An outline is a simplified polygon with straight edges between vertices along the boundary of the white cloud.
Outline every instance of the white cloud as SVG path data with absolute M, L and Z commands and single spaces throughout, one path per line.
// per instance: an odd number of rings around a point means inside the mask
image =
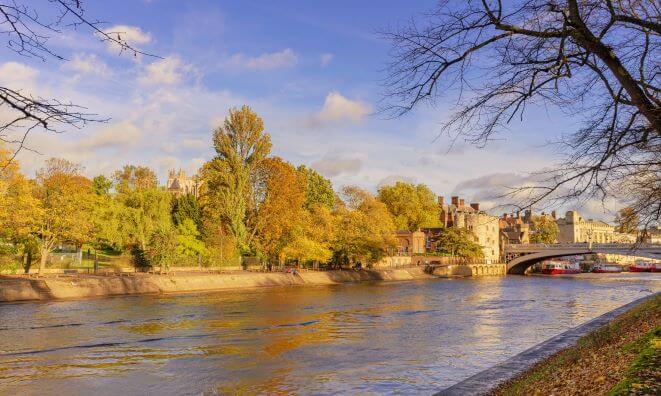
M 151 35 L 147 32 L 142 31 L 141 28 L 127 25 L 116 25 L 103 30 L 103 32 L 114 38 L 116 38 L 125 42 L 132 46 L 150 43 L 152 39 Z M 116 43 L 108 41 L 109 48 L 113 50 L 121 50 L 121 47 Z
M 24 64 L 11 61 L 13 62 L 7 62 L 0 65 L 0 84 L 7 87 L 15 89 L 29 89 L 35 85 L 35 79 L 39 72 L 38 70 Z
M 342 155 L 325 155 L 322 159 L 313 163 L 312 167 L 326 177 L 334 177 L 343 174 L 355 174 L 359 172 L 362 167 L 362 162 L 360 159 L 351 157 L 346 157 Z
M 249 57 L 242 53 L 239 53 L 232 56 L 225 62 L 225 66 L 231 69 L 242 70 L 240 69 L 259 70 L 269 70 L 283 68 L 289 68 L 295 66 L 298 61 L 298 56 L 291 48 L 287 48 L 278 52 L 268 53 L 264 53 L 255 57 Z
M 146 85 L 172 85 L 181 82 L 185 74 L 192 71 L 192 66 L 183 62 L 178 56 L 172 56 L 151 63 L 146 66 L 144 74 L 139 79 L 139 83 Z
M 209 148 L 211 144 L 210 139 L 206 140 L 200 139 L 183 139 L 181 142 L 181 147 L 187 149 L 200 150 Z
M 396 184 L 397 182 L 410 183 L 416 183 L 416 179 L 417 178 L 400 175 L 391 175 L 384 178 L 377 184 L 377 188 L 380 188 L 384 186 L 388 186 Z
M 320 63 L 322 67 L 325 67 L 333 60 L 334 56 L 332 53 L 325 53 L 320 55 Z
M 131 123 L 127 122 L 121 122 L 101 129 L 97 132 L 84 138 L 78 143 L 77 148 L 85 150 L 90 150 L 108 148 L 126 148 L 136 146 L 140 141 L 142 136 L 139 129 Z
M 73 59 L 63 64 L 63 69 L 71 71 L 79 75 L 93 75 L 101 77 L 108 77 L 112 75 L 112 71 L 105 62 L 100 59 L 94 54 L 89 54 L 79 53 L 74 55 Z
M 367 103 L 357 100 L 348 99 L 337 92 L 333 91 L 326 96 L 324 104 L 321 110 L 310 117 L 308 125 L 315 126 L 326 124 L 342 122 L 351 122 L 356 123 L 360 122 L 372 111 L 372 107 Z

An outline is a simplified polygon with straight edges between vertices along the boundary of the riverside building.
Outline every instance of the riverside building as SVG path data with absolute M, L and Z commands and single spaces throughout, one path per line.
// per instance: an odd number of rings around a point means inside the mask
M 440 209 L 440 221 L 444 227 L 451 227 L 464 228 L 472 231 L 476 239 L 475 242 L 481 246 L 487 263 L 494 263 L 498 262 L 500 257 L 499 234 L 499 218 L 480 210 L 479 203 L 470 203 L 470 205 L 466 205 L 464 200 L 456 196 L 451 197 L 450 203 L 446 204 L 443 196 L 438 196 L 438 202 Z

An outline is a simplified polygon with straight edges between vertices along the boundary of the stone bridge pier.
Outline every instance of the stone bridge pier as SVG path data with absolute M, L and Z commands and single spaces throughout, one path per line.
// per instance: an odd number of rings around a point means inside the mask
M 460 264 L 448 265 L 430 266 L 428 272 L 435 276 L 444 277 L 459 277 L 463 276 L 467 277 L 472 276 L 501 276 L 506 275 L 507 271 L 506 264 L 502 263 L 496 264 Z

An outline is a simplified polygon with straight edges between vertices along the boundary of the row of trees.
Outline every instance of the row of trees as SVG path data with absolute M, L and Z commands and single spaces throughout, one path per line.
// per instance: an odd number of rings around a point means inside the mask
M 84 176 L 80 166 L 64 159 L 50 158 L 32 181 L 24 176 L 9 150 L 0 150 L 0 163 L 7 164 L 0 179 L 0 222 L 3 240 L 10 243 L 24 259 L 27 267 L 38 258 L 40 270 L 45 268 L 50 253 L 61 243 L 80 247 L 85 244 L 133 255 L 136 264 L 165 267 L 181 260 L 193 260 L 219 264 L 235 261 L 239 256 L 255 256 L 275 264 L 291 261 L 299 263 L 331 263 L 337 265 L 377 261 L 395 247 L 394 230 L 438 225 L 438 210 L 433 192 L 425 186 L 401 183 L 380 188 L 377 197 L 355 186 L 345 187 L 338 195 L 330 181 L 308 167 L 296 167 L 280 158 L 270 155 L 271 145 L 270 136 L 264 132 L 263 120 L 248 107 L 230 110 L 223 125 L 214 131 L 213 142 L 217 155 L 202 166 L 199 197 L 188 195 L 177 197 L 159 187 L 155 172 L 147 167 L 127 165 L 110 176 L 100 175 L 90 180 Z M 461 234 L 459 240 L 447 244 L 470 243 L 471 236 Z M 461 254 L 462 249 L 450 248 L 454 253 Z

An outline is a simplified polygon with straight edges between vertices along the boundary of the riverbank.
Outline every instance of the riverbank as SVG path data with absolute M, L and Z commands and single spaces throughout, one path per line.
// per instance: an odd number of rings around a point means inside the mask
M 121 295 L 171 293 L 181 293 L 276 286 L 325 285 L 365 281 L 399 281 L 435 278 L 425 272 L 423 267 L 413 267 L 411 268 L 349 271 L 302 271 L 295 274 L 280 272 L 269 273 L 240 271 L 214 274 L 180 273 L 162 275 L 156 274 L 140 274 L 101 276 L 89 275 L 49 276 L 34 278 L 11 276 L 0 277 L 0 302 L 39 300 L 72 299 Z
M 659 344 L 661 340 L 661 293 L 656 293 L 623 306 L 548 340 L 444 390 L 439 395 L 541 395 L 554 394 L 659 394 Z
M 661 359 L 661 295 L 657 295 L 619 316 L 615 320 L 580 339 L 576 346 L 564 350 L 537 365 L 512 381 L 501 386 L 492 394 L 497 395 L 596 394 L 626 395 L 633 394 L 661 394 L 661 374 L 659 370 Z

